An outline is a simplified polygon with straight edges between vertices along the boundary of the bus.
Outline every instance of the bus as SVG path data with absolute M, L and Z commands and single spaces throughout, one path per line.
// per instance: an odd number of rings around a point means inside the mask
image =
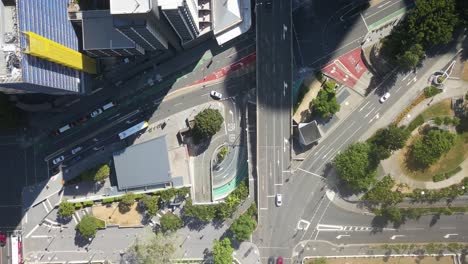
M 148 127 L 148 125 L 149 125 L 147 121 L 143 121 L 133 126 L 118 134 L 121 140 L 126 138 Z
M 16 234 L 12 234 L 10 238 L 11 244 L 11 263 L 13 264 L 17 264 L 22 263 L 21 248 L 22 246 L 20 237 Z

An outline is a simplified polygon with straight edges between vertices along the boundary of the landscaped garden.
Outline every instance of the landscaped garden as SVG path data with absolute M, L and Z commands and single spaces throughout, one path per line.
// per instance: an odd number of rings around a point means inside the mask
M 450 177 L 460 171 L 460 165 L 468 156 L 468 132 L 456 130 L 456 126 L 461 121 L 455 117 L 451 107 L 451 102 L 449 98 L 431 106 L 422 113 L 411 122 L 408 128 L 412 134 L 403 150 L 399 152 L 398 160 L 401 168 L 406 175 L 416 180 L 423 181 L 440 181 Z

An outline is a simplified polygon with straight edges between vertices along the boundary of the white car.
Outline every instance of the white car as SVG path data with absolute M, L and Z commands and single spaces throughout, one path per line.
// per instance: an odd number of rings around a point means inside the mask
M 55 165 L 56 165 L 60 163 L 64 160 L 64 156 L 62 156 L 64 155 L 60 156 L 56 158 L 51 162 Z
M 214 99 L 222 99 L 222 94 L 216 91 L 211 91 L 210 94 Z
M 276 194 L 275 199 L 276 206 L 279 207 L 282 205 L 282 195 L 280 194 Z
M 73 149 L 72 150 L 71 152 L 73 155 L 77 153 L 83 149 L 81 148 L 83 147 L 79 146 Z
M 383 103 L 390 97 L 390 93 L 388 92 L 384 94 L 379 100 L 382 104 Z
M 101 114 L 102 112 L 103 114 L 103 110 L 100 108 L 96 109 L 96 110 L 92 112 L 90 116 L 93 118 Z

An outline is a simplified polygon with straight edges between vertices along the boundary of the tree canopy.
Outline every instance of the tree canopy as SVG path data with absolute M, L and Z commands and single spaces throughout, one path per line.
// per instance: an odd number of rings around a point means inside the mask
M 340 179 L 347 183 L 350 188 L 356 191 L 367 190 L 374 181 L 375 175 L 375 165 L 370 160 L 370 156 L 371 148 L 369 144 L 360 142 L 351 145 L 344 151 L 335 157 L 334 163 L 339 175 Z
M 76 228 L 78 231 L 83 237 L 90 238 L 94 237 L 97 231 L 97 230 L 100 226 L 100 220 L 91 215 L 85 215 L 81 220 L 76 226 Z
M 66 218 L 70 217 L 74 214 L 75 210 L 75 205 L 65 200 L 60 203 L 58 211 L 58 215 L 62 217 L 66 217 Z
M 250 237 L 256 226 L 256 221 L 251 217 L 247 214 L 243 214 L 233 222 L 230 228 L 234 235 L 238 240 L 248 240 Z
M 404 147 L 408 138 L 410 134 L 404 127 L 398 127 L 394 124 L 392 124 L 387 127 L 379 130 L 369 139 L 369 142 L 375 145 L 381 146 L 390 151 L 394 151 L 400 149 Z
M 196 115 L 195 117 L 194 134 L 201 139 L 201 138 L 205 138 L 210 137 L 217 133 L 221 128 L 221 126 L 224 121 L 223 117 L 219 111 L 215 109 L 206 109 Z
M 134 245 L 130 247 L 127 251 L 123 256 L 125 263 L 138 264 L 160 264 L 170 263 L 173 258 L 176 251 L 176 247 L 174 245 L 174 240 L 172 236 L 166 236 L 160 233 L 156 235 L 152 235 L 151 239 L 138 239 Z
M 327 82 L 323 88 L 319 92 L 316 98 L 312 100 L 311 104 L 313 112 L 319 116 L 324 118 L 328 118 L 330 117 L 340 110 L 340 106 L 336 99 L 335 82 Z
M 228 238 L 224 238 L 224 239 L 220 241 L 216 240 L 214 241 L 213 252 L 213 256 L 214 264 L 232 264 L 233 260 L 233 256 L 232 255 L 234 250 L 231 246 L 231 242 Z
M 376 183 L 374 187 L 365 194 L 362 198 L 363 200 L 384 205 L 384 206 L 389 205 L 397 204 L 403 200 L 403 196 L 400 192 L 392 191 L 392 189 L 395 185 L 395 181 L 388 175 L 380 181 Z
M 459 21 L 455 6 L 455 0 L 415 0 L 415 8 L 409 11 L 404 20 L 396 26 L 389 37 L 384 40 L 384 53 L 391 58 L 397 58 L 397 62 L 404 68 L 408 69 L 415 66 L 423 56 L 425 49 L 441 44 L 446 44 L 452 40 L 453 33 Z
M 415 141 L 411 149 L 410 158 L 422 167 L 427 167 L 431 165 L 437 161 L 440 157 L 446 153 L 454 146 L 455 140 L 456 135 L 445 130 L 441 130 L 433 129 L 421 138 Z
M 142 196 L 141 202 L 145 207 L 148 215 L 151 216 L 155 216 L 157 213 L 159 209 L 159 196 L 153 195 L 153 196 L 146 194 Z
M 103 165 L 99 167 L 95 173 L 94 177 L 94 181 L 98 182 L 102 182 L 103 181 L 107 178 L 109 177 L 110 173 L 110 168 L 108 164 L 103 164 Z
M 182 227 L 183 225 L 183 221 L 176 215 L 170 212 L 167 213 L 160 217 L 160 221 L 162 232 L 175 231 Z

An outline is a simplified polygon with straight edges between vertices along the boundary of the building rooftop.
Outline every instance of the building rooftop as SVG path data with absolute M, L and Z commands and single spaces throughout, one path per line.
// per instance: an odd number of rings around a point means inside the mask
M 164 188 L 170 183 L 175 187 L 182 187 L 188 180 L 187 171 L 183 170 L 178 166 L 171 165 L 170 157 L 177 158 L 178 162 L 185 160 L 180 151 L 169 154 L 167 147 L 166 137 L 163 136 L 138 144 L 130 146 L 124 150 L 114 154 L 114 159 L 115 169 L 117 176 L 117 183 L 119 190 L 135 189 L 142 188 Z
M 321 138 L 321 134 L 317 125 L 317 121 L 313 121 L 309 123 L 299 123 L 298 127 L 299 135 L 300 142 L 304 145 L 309 145 L 317 141 Z
M 147 13 L 151 11 L 152 7 L 152 0 L 110 0 L 110 13 L 114 15 L 123 14 L 130 14 Z
M 23 34 L 18 36 L 19 32 L 32 32 L 74 50 L 79 50 L 79 41 L 71 23 L 68 19 L 67 12 L 68 0 L 45 0 L 39 1 L 17 0 L 16 7 L 6 7 L 6 9 L 0 1 L 0 24 L 3 29 L 9 31 L 9 23 L 13 23 L 17 20 L 18 28 L 14 28 L 12 34 L 20 41 L 14 48 L 10 46 L 5 46 L 2 38 L 2 51 L 6 48 L 10 50 L 16 48 L 15 52 L 10 52 L 10 58 L 15 57 L 15 64 L 14 71 L 9 68 L 9 76 L 2 76 L 2 70 L 0 70 L 0 82 L 7 83 L 23 82 L 46 87 L 50 87 L 71 92 L 82 92 L 86 84 L 89 80 L 89 75 L 77 70 L 49 61 L 33 56 L 21 53 L 21 50 L 27 46 L 26 36 Z M 14 8 L 14 12 L 8 11 L 10 8 Z M 12 71 L 18 76 L 11 76 Z M 4 23 L 4 19 L 9 22 Z
M 135 48 L 135 43 L 116 30 L 114 26 L 113 16 L 110 14 L 109 10 L 94 10 L 90 11 L 83 11 L 83 50 L 110 49 L 116 49 Z
M 219 45 L 221 45 L 237 37 L 246 32 L 250 29 L 251 25 L 251 0 L 220 0 L 218 1 L 213 1 L 213 24 L 212 26 L 215 37 Z

